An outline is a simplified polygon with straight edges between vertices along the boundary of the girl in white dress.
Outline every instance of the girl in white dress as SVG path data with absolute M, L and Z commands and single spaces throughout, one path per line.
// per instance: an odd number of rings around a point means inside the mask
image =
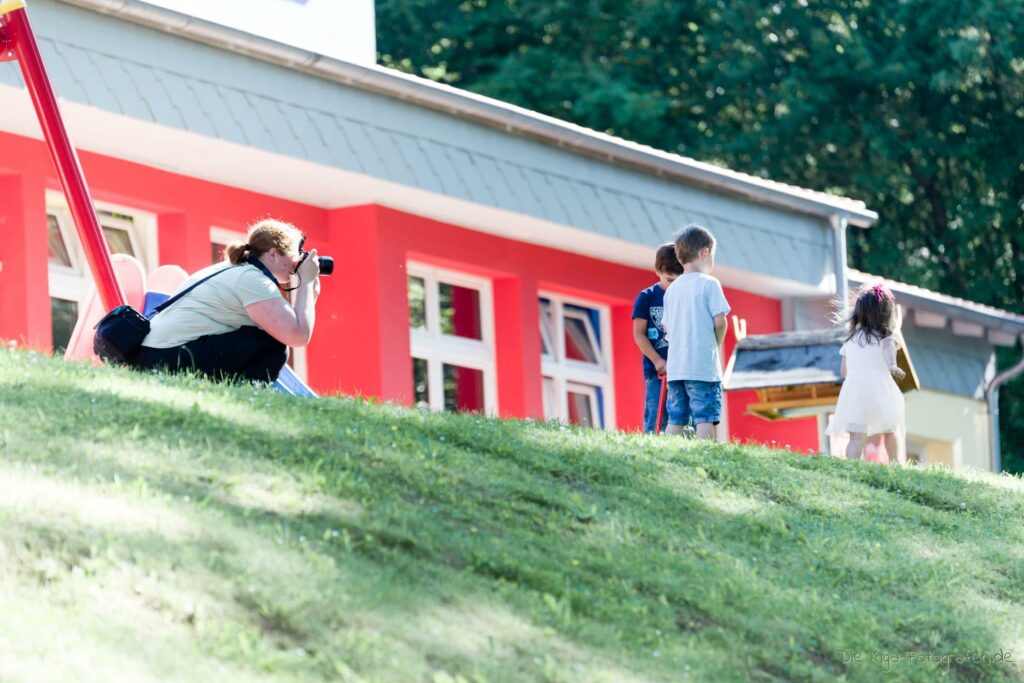
M 845 457 L 852 459 L 860 458 L 866 443 L 870 452 L 876 452 L 883 441 L 886 453 L 891 457 L 899 457 L 901 464 L 905 458 L 899 441 L 905 433 L 905 414 L 904 397 L 895 380 L 902 380 L 906 373 L 897 366 L 896 354 L 899 343 L 895 335 L 898 327 L 897 309 L 893 295 L 883 284 L 862 286 L 849 319 L 849 334 L 839 353 L 843 356 L 841 372 L 845 379 L 842 385 L 830 431 L 833 436 L 850 434 Z

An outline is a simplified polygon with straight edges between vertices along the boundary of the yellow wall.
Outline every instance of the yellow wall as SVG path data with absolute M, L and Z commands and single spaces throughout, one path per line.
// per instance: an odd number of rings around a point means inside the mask
M 955 469 L 970 467 L 987 471 L 991 470 L 989 450 L 988 413 L 985 401 L 927 390 L 917 390 L 905 394 L 907 415 L 907 439 L 913 449 L 913 441 L 924 446 L 926 464 L 941 463 Z

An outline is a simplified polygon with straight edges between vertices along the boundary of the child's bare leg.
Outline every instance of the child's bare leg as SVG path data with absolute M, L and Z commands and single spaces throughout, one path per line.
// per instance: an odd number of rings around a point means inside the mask
M 885 448 L 890 458 L 890 463 L 894 458 L 902 465 L 906 465 L 906 454 L 900 451 L 897 437 L 894 432 L 883 434 Z
M 698 423 L 695 428 L 696 434 L 696 438 L 700 439 L 715 440 L 716 438 L 716 429 L 714 423 Z
M 682 425 L 678 425 L 668 424 L 665 429 L 665 435 L 683 435 L 685 427 Z
M 846 450 L 846 459 L 860 459 L 866 435 L 862 433 L 857 433 L 851 432 L 849 435 L 849 441 Z

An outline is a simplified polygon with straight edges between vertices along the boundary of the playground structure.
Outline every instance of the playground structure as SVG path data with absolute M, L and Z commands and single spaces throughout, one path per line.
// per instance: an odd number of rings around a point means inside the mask
M 0 0 L 0 43 L 4 59 L 17 61 L 34 106 L 49 151 L 69 206 L 70 211 L 101 301 L 106 310 L 125 304 L 125 295 L 117 279 L 109 253 L 109 247 L 99 223 L 78 156 L 67 132 L 28 17 L 24 0 Z
M 106 311 L 127 303 L 149 317 L 155 308 L 169 297 L 188 275 L 178 266 L 161 266 L 151 274 L 148 283 L 142 266 L 135 258 L 122 255 L 111 256 L 109 246 L 99 222 L 76 150 L 69 137 L 28 16 L 25 0 L 0 0 L 0 61 L 17 61 L 28 90 L 49 152 L 62 188 L 96 288 L 80 314 L 64 358 L 79 360 L 95 359 L 92 349 L 92 329 Z M 316 395 L 286 365 L 273 388 L 286 393 L 311 397 Z

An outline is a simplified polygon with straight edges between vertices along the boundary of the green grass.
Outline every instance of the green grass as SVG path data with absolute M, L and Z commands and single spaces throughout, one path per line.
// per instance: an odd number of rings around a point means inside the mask
M 253 388 L 71 364 L 33 354 L 0 350 L 0 681 L 398 681 L 402 682 L 851 680 L 1024 680 L 1024 483 L 1012 477 L 895 468 L 738 447 L 458 415 L 440 415 L 350 399 L 301 400 Z M 1003 650 L 1011 662 L 991 661 Z

